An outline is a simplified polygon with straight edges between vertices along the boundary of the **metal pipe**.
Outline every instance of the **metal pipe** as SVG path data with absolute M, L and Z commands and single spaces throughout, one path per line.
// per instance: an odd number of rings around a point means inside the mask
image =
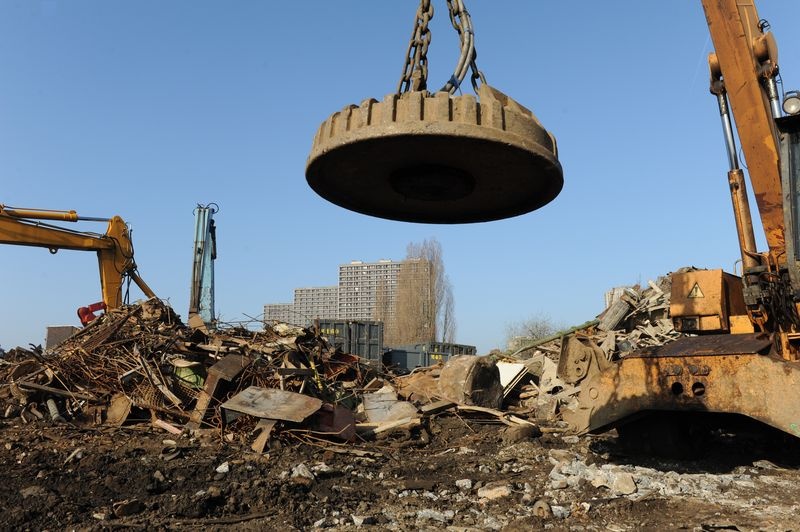
M 779 118 L 782 116 L 782 112 L 779 93 L 777 87 L 776 81 L 774 76 L 766 77 L 766 87 L 773 118 Z
M 55 402 L 53 399 L 47 399 L 46 403 L 48 411 L 54 423 L 62 423 L 66 421 L 64 417 L 61 415 Z
M 723 91 L 716 94 L 718 103 L 728 158 L 729 166 L 729 170 L 733 171 L 739 169 L 738 156 L 737 156 L 735 140 L 727 98 L 725 92 Z
M 16 218 L 21 218 L 41 220 L 49 220 L 73 222 L 82 221 L 108 222 L 111 218 L 97 217 L 79 216 L 76 211 L 72 210 L 68 211 L 48 210 L 42 209 L 20 209 L 11 207 L 7 207 L 0 205 L 0 211 Z
M 78 216 L 77 220 L 82 221 L 106 222 L 110 221 L 111 219 L 112 218 L 98 217 Z
M 733 207 L 736 226 L 742 259 L 743 271 L 746 274 L 749 269 L 759 265 L 756 250 L 756 246 L 752 219 L 743 171 L 737 168 L 728 171 L 728 179 Z

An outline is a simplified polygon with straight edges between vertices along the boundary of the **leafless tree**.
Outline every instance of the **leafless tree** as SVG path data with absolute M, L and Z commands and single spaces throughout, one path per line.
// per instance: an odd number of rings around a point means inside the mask
M 451 282 L 445 272 L 441 243 L 433 237 L 420 243 L 410 243 L 407 248 L 407 255 L 401 266 L 398 278 L 396 302 L 396 319 L 397 333 L 400 343 L 411 343 L 433 341 L 453 342 L 455 334 L 454 300 Z
M 438 317 L 439 323 L 437 330 L 439 333 L 439 337 L 442 342 L 451 343 L 455 341 L 456 328 L 455 313 L 455 303 L 451 283 L 446 275 L 444 279 L 443 299 Z
M 395 300 L 392 296 L 392 288 L 387 278 L 376 287 L 376 304 L 373 319 L 384 322 L 384 343 L 388 345 L 398 345 L 398 339 L 397 322 L 394 315 L 394 310 Z
M 542 314 L 537 314 L 525 320 L 507 325 L 506 328 L 506 336 L 507 344 L 511 345 L 516 339 L 523 338 L 527 340 L 535 340 L 544 338 L 566 328 L 563 324 L 558 323 L 554 323 L 550 317 Z
M 430 287 L 430 266 L 428 262 L 420 259 L 406 259 L 401 264 L 398 276 L 395 298 L 395 306 L 394 325 L 390 327 L 392 339 L 386 342 L 390 344 L 406 344 L 426 342 L 434 338 L 431 325 L 432 294 Z

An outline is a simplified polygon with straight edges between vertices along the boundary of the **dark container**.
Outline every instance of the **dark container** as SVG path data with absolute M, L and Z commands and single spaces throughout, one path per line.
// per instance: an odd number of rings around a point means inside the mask
M 342 320 L 318 319 L 320 335 L 326 337 L 329 342 L 343 351 L 373 361 L 380 362 L 384 351 L 383 342 L 384 324 L 380 321 L 354 321 Z
M 69 325 L 64 326 L 48 326 L 46 332 L 46 336 L 45 349 L 49 349 L 54 347 L 81 330 L 80 328 Z
M 412 370 L 417 367 L 426 367 L 440 363 L 445 363 L 452 357 L 460 355 L 476 355 L 477 351 L 476 346 L 437 342 L 424 343 L 390 347 L 384 358 L 384 363 L 387 367 L 405 370 Z

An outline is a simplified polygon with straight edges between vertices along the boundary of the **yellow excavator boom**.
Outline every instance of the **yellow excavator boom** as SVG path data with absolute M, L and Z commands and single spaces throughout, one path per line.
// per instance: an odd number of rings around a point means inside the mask
M 116 308 L 122 305 L 122 287 L 124 277 L 129 276 L 147 297 L 156 297 L 154 293 L 136 272 L 136 266 L 133 255 L 133 248 L 127 224 L 118 216 L 107 218 L 79 217 L 75 211 L 59 211 L 32 209 L 16 209 L 0 204 L 0 244 L 22 245 L 48 248 L 53 253 L 60 249 L 65 249 L 97 252 L 103 301 L 108 308 Z M 76 231 L 43 223 L 51 220 L 75 222 L 80 221 L 108 221 L 105 234 L 99 234 Z

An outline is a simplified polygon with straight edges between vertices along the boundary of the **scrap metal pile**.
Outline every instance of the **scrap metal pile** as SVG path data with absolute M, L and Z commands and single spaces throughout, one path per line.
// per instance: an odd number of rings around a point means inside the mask
M 221 428 L 235 416 L 221 419 L 220 408 L 225 402 L 251 387 L 258 389 L 276 389 L 295 402 L 297 397 L 313 397 L 321 404 L 313 413 L 322 408 L 323 402 L 344 402 L 349 389 L 358 386 L 369 370 L 355 358 L 332 349 L 325 340 L 307 329 L 281 325 L 257 332 L 236 328 L 207 332 L 185 326 L 171 308 L 157 299 L 110 311 L 67 340 L 46 352 L 17 350 L 16 361 L 6 360 L 0 368 L 0 399 L 4 404 L 4 417 L 20 416 L 25 422 L 44 417 L 39 405 L 49 405 L 53 419 L 120 425 L 127 421 L 146 419 L 167 430 L 180 432 L 180 426 L 189 424 L 197 428 Z
M 418 430 L 426 417 L 447 410 L 460 408 L 511 426 L 525 422 L 517 419 L 510 421 L 500 411 L 502 391 L 494 362 L 482 357 L 467 357 L 448 368 L 450 387 L 439 391 L 437 378 L 431 380 L 433 387 L 413 398 L 401 379 L 383 375 L 366 361 L 335 349 L 313 329 L 278 324 L 257 332 L 238 327 L 213 331 L 185 326 L 171 308 L 156 298 L 145 302 L 111 310 L 62 343 L 49 350 L 17 350 L 15 360 L 5 359 L 0 366 L 0 403 L 5 418 L 18 417 L 25 423 L 41 420 L 79 424 L 127 425 L 145 422 L 173 433 L 207 429 L 218 432 L 224 440 L 248 443 L 260 453 L 275 434 L 289 433 L 303 437 L 354 441 L 400 430 Z M 487 386 L 494 390 L 489 397 L 475 391 Z
M 608 360 L 618 359 L 635 350 L 647 347 L 660 346 L 680 338 L 684 335 L 675 330 L 669 313 L 671 284 L 671 273 L 660 277 L 655 281 L 649 281 L 646 287 L 637 286 L 621 287 L 610 291 L 611 299 L 606 309 L 593 320 L 566 331 L 562 331 L 547 337 L 531 340 L 511 355 L 515 357 L 526 358 L 538 351 L 557 361 L 561 352 L 563 338 L 575 335 L 583 339 L 591 341 L 603 350 Z M 697 270 L 689 267 L 680 269 L 676 273 Z
M 156 299 L 110 311 L 67 340 L 45 352 L 13 350 L 0 363 L 0 413 L 29 422 L 39 419 L 120 426 L 144 421 L 174 434 L 205 429 L 217 431 L 224 440 L 248 443 L 260 453 L 275 434 L 353 441 L 410 430 L 418 436 L 431 416 L 450 411 L 462 416 L 478 416 L 507 425 L 550 425 L 560 429 L 559 414 L 564 408 L 575 408 L 581 383 L 559 367 L 559 359 L 568 360 L 570 351 L 589 349 L 608 361 L 623 357 L 635 349 L 663 344 L 680 337 L 669 319 L 670 276 L 664 276 L 644 287 L 622 288 L 606 310 L 596 319 L 505 355 L 453 357 L 447 364 L 417 370 L 404 377 L 383 374 L 374 364 L 336 349 L 314 330 L 277 323 L 258 332 L 239 327 L 211 331 L 185 326 L 170 307 Z

